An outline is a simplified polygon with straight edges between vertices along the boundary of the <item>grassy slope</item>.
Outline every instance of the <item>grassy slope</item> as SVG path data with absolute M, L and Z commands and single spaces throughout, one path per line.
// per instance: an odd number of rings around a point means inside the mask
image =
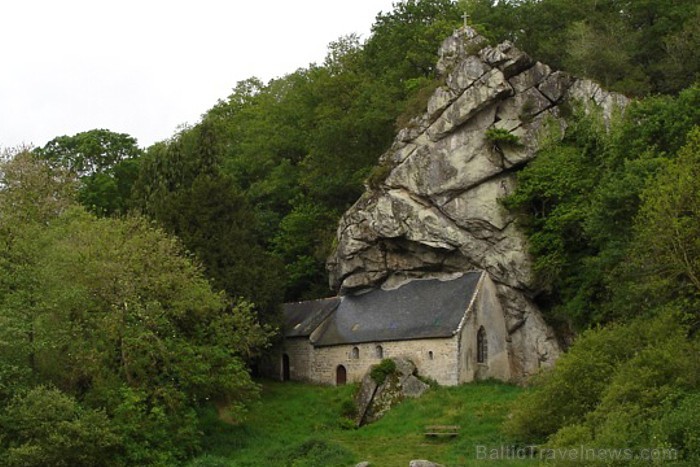
M 405 401 L 376 423 L 357 430 L 347 428 L 347 422 L 340 416 L 342 403 L 352 397 L 354 386 L 337 387 L 324 387 L 293 383 L 264 382 L 262 400 L 251 412 L 245 423 L 235 426 L 227 425 L 217 420 L 213 412 L 206 414 L 205 455 L 192 464 L 216 466 L 223 465 L 250 466 L 293 465 L 295 458 L 302 462 L 297 465 L 350 465 L 365 460 L 382 467 L 407 466 L 411 459 L 423 458 L 449 465 L 476 465 L 476 445 L 498 446 L 507 445 L 509 441 L 500 432 L 499 428 L 513 400 L 523 389 L 498 383 L 483 383 L 431 390 L 420 399 Z M 424 426 L 432 424 L 456 424 L 462 427 L 457 439 L 430 440 L 424 436 Z M 308 453 L 302 460 L 299 456 L 302 450 Z M 316 441 L 301 447 L 303 443 L 310 440 Z M 498 465 L 509 465 L 499 460 Z

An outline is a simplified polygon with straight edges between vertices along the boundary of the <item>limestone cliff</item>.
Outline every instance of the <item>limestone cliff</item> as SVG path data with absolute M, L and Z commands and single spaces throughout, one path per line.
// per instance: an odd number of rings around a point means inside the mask
M 545 323 L 532 299 L 538 292 L 534 284 L 526 239 L 510 215 L 498 201 L 514 189 L 516 172 L 535 157 L 543 129 L 551 124 L 566 129 L 563 109 L 576 100 L 586 108 L 598 105 L 607 119 L 616 108 L 626 105 L 624 96 L 606 92 L 593 82 L 576 78 L 533 60 L 507 42 L 492 48 L 470 28 L 461 28 L 441 45 L 438 68 L 445 82 L 431 97 L 425 113 L 399 132 L 392 147 L 380 160 L 387 177 L 368 190 L 343 216 L 338 227 L 338 246 L 328 261 L 331 286 L 345 293 L 371 286 L 391 287 L 409 278 L 432 276 L 475 269 L 487 270 L 496 284 L 507 315 L 513 374 L 526 378 L 541 366 L 551 364 L 561 352 L 557 339 Z M 498 144 L 486 136 L 489 129 L 502 129 L 518 137 L 519 144 Z

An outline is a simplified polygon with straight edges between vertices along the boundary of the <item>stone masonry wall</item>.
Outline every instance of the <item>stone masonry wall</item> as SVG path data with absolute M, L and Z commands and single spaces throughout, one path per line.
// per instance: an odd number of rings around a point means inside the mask
M 313 347 L 307 338 L 297 337 L 299 338 L 286 338 L 283 344 L 279 344 L 270 351 L 260 365 L 260 371 L 262 375 L 269 378 L 283 380 L 282 358 L 285 353 L 289 356 L 290 368 L 290 379 L 296 381 L 301 381 L 312 382 L 309 372 L 313 359 Z
M 498 299 L 495 286 L 489 277 L 485 276 L 480 286 L 475 305 L 469 313 L 460 334 L 460 355 L 457 365 L 459 369 L 459 382 L 462 383 L 491 378 L 507 381 L 512 379 L 511 362 L 508 350 L 508 336 L 502 308 Z M 486 363 L 477 363 L 477 333 L 482 325 L 486 333 L 487 345 L 488 349 Z
M 290 368 L 290 379 L 296 381 L 312 381 L 312 378 L 310 378 L 308 369 L 312 366 L 314 359 L 314 350 L 307 337 L 286 339 L 284 346 L 284 352 L 289 356 Z
M 382 359 L 377 355 L 376 350 L 377 345 L 381 345 L 383 352 L 383 358 L 402 357 L 409 359 L 416 365 L 419 375 L 435 379 L 440 385 L 455 385 L 459 383 L 457 374 L 458 342 L 456 337 L 444 339 L 425 339 L 393 342 L 367 343 L 352 345 L 345 345 L 316 348 L 310 370 L 310 380 L 322 384 L 336 384 L 336 370 L 338 365 L 342 365 L 347 369 L 347 382 L 360 382 L 370 366 L 379 363 Z M 355 360 L 352 356 L 353 347 L 357 347 L 359 351 L 359 358 Z M 429 359 L 431 351 L 433 358 Z

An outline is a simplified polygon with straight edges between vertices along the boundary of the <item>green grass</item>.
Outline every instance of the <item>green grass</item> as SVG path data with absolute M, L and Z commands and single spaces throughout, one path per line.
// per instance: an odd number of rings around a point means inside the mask
M 342 416 L 343 403 L 352 397 L 355 386 L 334 387 L 316 386 L 297 383 L 264 382 L 262 399 L 250 412 L 244 423 L 232 425 L 219 421 L 214 410 L 203 414 L 205 428 L 204 441 L 205 454 L 192 462 L 191 466 L 351 466 L 360 461 L 370 461 L 372 465 L 384 467 L 407 466 L 411 459 L 427 459 L 447 465 L 522 465 L 523 462 L 489 461 L 477 461 L 476 445 L 495 447 L 511 445 L 511 441 L 501 433 L 500 427 L 514 400 L 524 389 L 513 386 L 492 382 L 432 389 L 419 399 L 405 401 L 393 409 L 379 422 L 354 430 Z M 461 425 L 459 437 L 435 440 L 424 437 L 425 425 Z

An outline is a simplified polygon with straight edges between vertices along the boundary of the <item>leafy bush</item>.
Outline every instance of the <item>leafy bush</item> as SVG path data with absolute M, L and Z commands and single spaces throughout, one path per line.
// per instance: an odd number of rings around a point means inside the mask
M 561 428 L 580 419 L 597 405 L 606 386 L 619 362 L 629 357 L 636 346 L 637 337 L 635 332 L 624 327 L 611 327 L 606 329 L 585 332 L 579 339 L 569 352 L 559 359 L 555 368 L 544 372 L 533 379 L 534 389 L 521 398 L 509 421 L 505 425 L 506 431 L 515 437 L 527 442 L 540 443 Z
M 408 97 L 404 105 L 403 112 L 397 118 L 395 127 L 399 130 L 408 127 L 414 117 L 418 116 L 425 112 L 429 100 L 437 88 L 439 87 L 440 81 L 436 79 L 432 79 L 424 77 L 419 77 L 407 81 L 406 85 Z
M 678 449 L 683 459 L 690 461 L 695 461 L 696 465 L 700 459 L 700 412 L 698 408 L 700 404 L 700 392 L 697 391 L 681 395 L 677 400 L 664 405 L 665 414 L 652 426 L 652 437 L 659 440 L 662 444 Z
M 392 171 L 392 167 L 388 162 L 384 162 L 372 168 L 369 175 L 367 179 L 367 183 L 370 188 L 377 189 L 381 186 Z
M 523 123 L 531 123 L 534 118 L 535 114 L 537 110 L 537 106 L 534 100 L 529 98 L 521 105 L 518 117 Z
M 700 386 L 700 342 L 688 338 L 684 315 L 668 307 L 655 318 L 641 318 L 629 324 L 613 326 L 585 333 L 551 371 L 541 376 L 534 391 L 523 396 L 506 426 L 507 431 L 524 442 L 545 443 L 548 448 L 574 447 L 583 446 L 594 448 L 625 447 L 633 451 L 648 448 L 674 448 L 686 459 L 696 459 L 700 452 L 697 431 L 700 421 L 692 404 L 697 403 L 697 391 Z
M 670 309 L 653 320 L 639 319 L 627 325 L 612 325 L 605 328 L 590 330 L 582 334 L 568 353 L 561 357 L 554 368 L 541 374 L 533 380 L 534 389 L 523 396 L 505 427 L 512 436 L 527 442 L 541 443 L 561 429 L 580 422 L 593 413 L 602 404 L 611 407 L 618 405 L 624 391 L 629 391 L 625 397 L 642 397 L 644 385 L 641 374 L 634 375 L 638 386 L 632 386 L 631 373 L 637 364 L 641 371 L 652 371 L 653 358 L 646 360 L 640 356 L 652 349 L 662 348 L 659 342 L 670 342 L 677 346 L 687 328 L 682 323 L 682 315 Z M 658 404 L 659 394 L 647 395 Z
M 500 146 L 520 146 L 522 145 L 519 138 L 515 135 L 504 129 L 500 128 L 489 128 L 485 134 L 486 138 L 490 141 L 495 145 Z
M 104 411 L 85 409 L 80 406 L 76 400 L 56 389 L 40 386 L 23 395 L 15 396 L 0 416 L 0 429 L 6 449 L 0 456 L 0 464 L 8 466 L 46 466 L 115 465 L 121 442 L 120 437 L 115 431 Z
M 387 377 L 395 373 L 396 371 L 396 365 L 394 361 L 390 359 L 384 359 L 379 363 L 371 368 L 370 375 L 377 385 L 383 384 Z
M 337 426 L 342 430 L 353 430 L 357 428 L 356 422 L 350 418 L 342 417 L 338 419 L 338 421 Z
M 199 425 L 193 409 L 175 400 L 170 401 L 175 405 L 170 409 L 148 400 L 146 392 L 123 387 L 118 393 L 119 403 L 113 410 L 113 426 L 123 439 L 123 460 L 126 465 L 173 465 L 197 453 L 200 447 Z

